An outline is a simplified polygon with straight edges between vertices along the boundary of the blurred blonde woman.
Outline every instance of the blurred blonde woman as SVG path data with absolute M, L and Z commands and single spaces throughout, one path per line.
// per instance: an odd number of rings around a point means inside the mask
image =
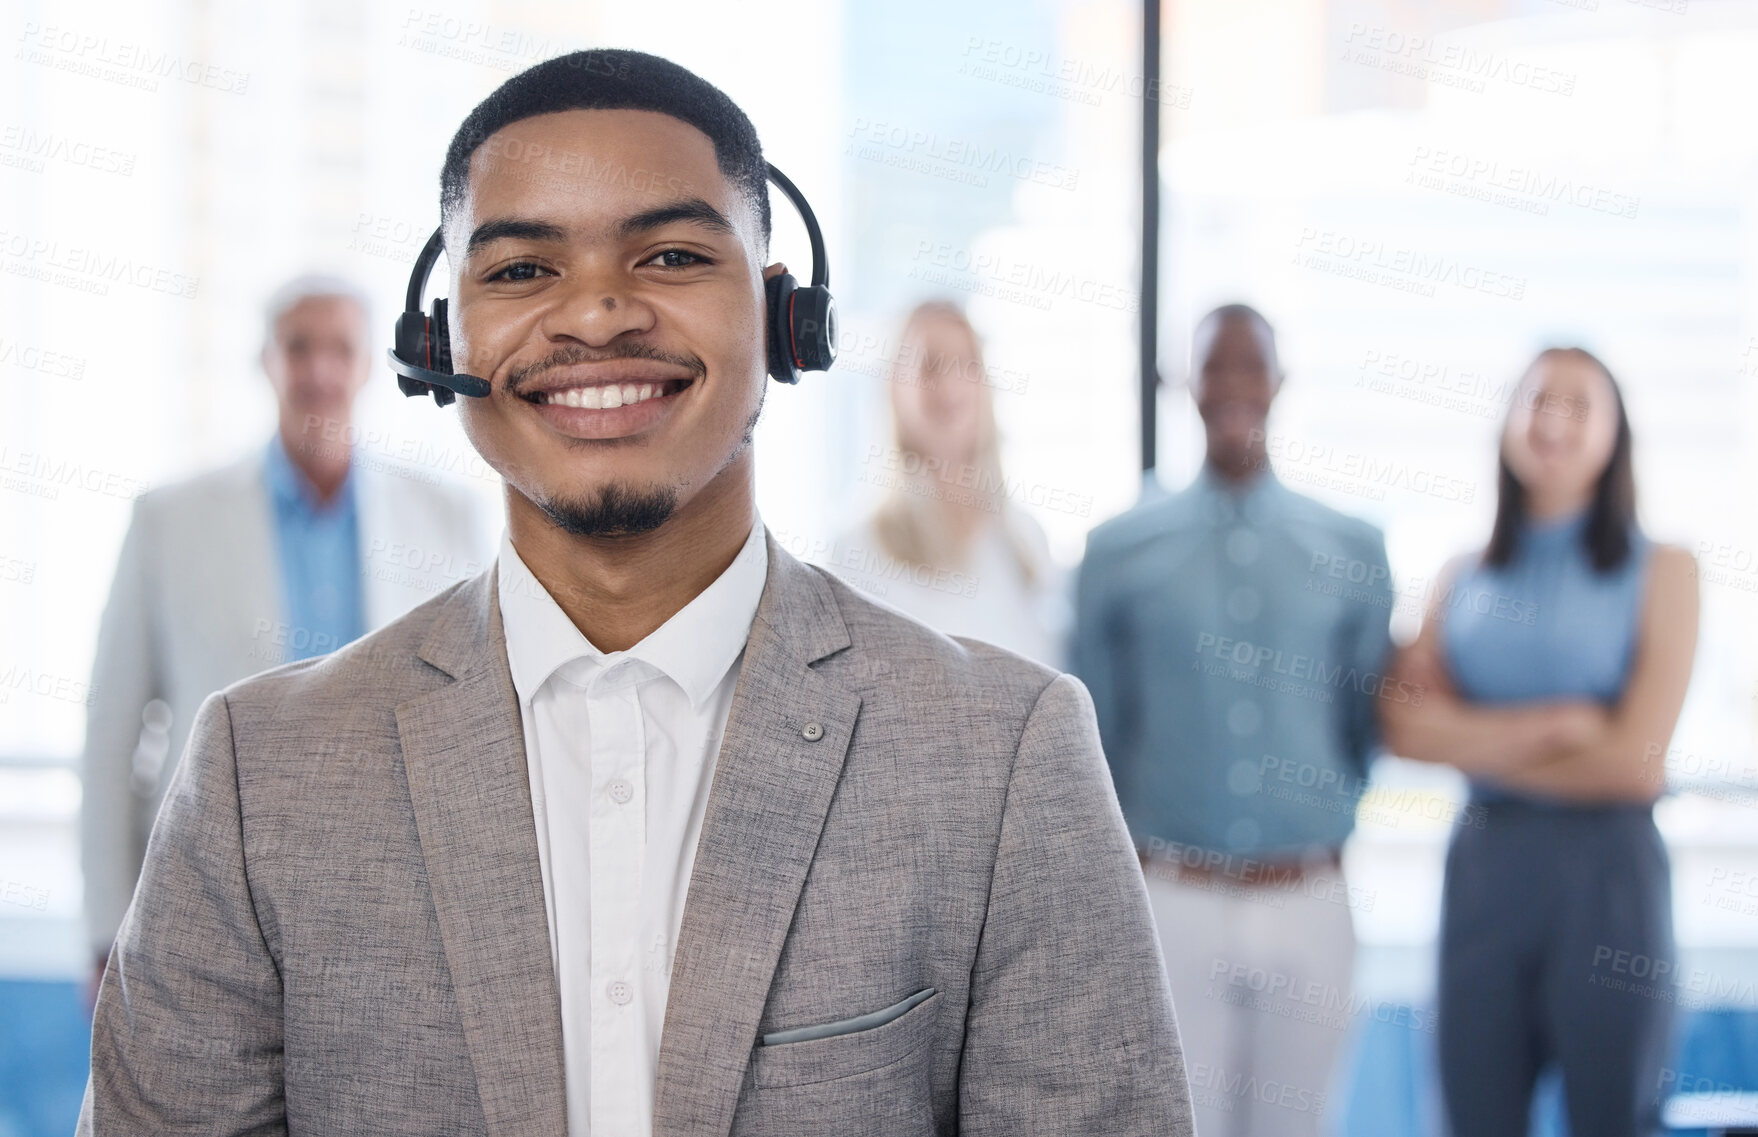
M 863 477 L 887 488 L 884 500 L 864 524 L 839 539 L 834 566 L 854 585 L 944 633 L 983 640 L 1060 668 L 1067 604 L 1042 528 L 1009 498 L 1013 484 L 1003 476 L 997 426 L 979 338 L 960 306 L 936 299 L 916 306 L 905 322 L 889 377 L 895 447 L 869 463 Z

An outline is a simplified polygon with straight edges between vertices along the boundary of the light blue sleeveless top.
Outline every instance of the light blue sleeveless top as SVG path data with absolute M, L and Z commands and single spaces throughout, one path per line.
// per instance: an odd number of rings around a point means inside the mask
M 1478 564 L 1461 574 L 1449 595 L 1442 596 L 1442 652 L 1461 697 L 1490 706 L 1583 697 L 1612 705 L 1623 695 L 1632 664 L 1651 550 L 1647 537 L 1632 526 L 1630 554 L 1623 563 L 1603 574 L 1595 571 L 1583 539 L 1588 514 L 1585 509 L 1565 517 L 1524 526 L 1514 559 L 1502 568 Z M 1488 781 L 1473 778 L 1471 795 L 1477 801 L 1526 797 Z

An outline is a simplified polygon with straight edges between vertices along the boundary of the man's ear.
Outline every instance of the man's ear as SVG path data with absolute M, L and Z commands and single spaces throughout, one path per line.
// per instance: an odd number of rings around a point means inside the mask
M 762 279 L 766 281 L 788 272 L 787 265 L 783 262 L 776 262 L 763 270 L 762 275 Z

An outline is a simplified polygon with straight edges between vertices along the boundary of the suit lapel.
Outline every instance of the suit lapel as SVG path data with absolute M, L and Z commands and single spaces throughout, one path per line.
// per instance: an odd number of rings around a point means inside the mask
M 476 1074 L 478 1093 L 491 1135 L 566 1134 L 565 1080 L 559 998 L 552 959 L 519 705 L 508 667 L 496 595 L 496 569 L 467 581 L 446 603 L 421 648 L 421 656 L 453 677 L 452 682 L 397 706 L 396 715 L 413 807 L 445 954 Z
M 232 656 L 225 660 L 228 681 L 276 666 L 285 659 L 285 649 L 276 645 L 276 635 L 262 631 L 288 619 L 281 602 L 282 573 L 263 459 L 259 455 L 237 464 L 213 515 L 225 519 L 222 539 L 218 532 L 213 547 L 193 571 L 211 577 L 189 587 L 196 602 L 186 609 L 191 618 L 208 624 L 208 643 L 226 645 Z
M 396 573 L 389 561 L 378 561 L 373 545 L 373 537 L 390 538 L 426 549 L 443 550 L 446 546 L 426 546 L 409 540 L 408 535 L 400 532 L 402 520 L 385 499 L 385 487 L 370 464 L 357 461 L 349 473 L 355 480 L 362 609 L 367 629 L 381 627 L 412 606 L 399 601 Z
M 777 961 L 841 771 L 860 705 L 860 696 L 812 669 L 811 664 L 849 644 L 846 628 L 826 583 L 768 536 L 768 576 L 745 652 L 714 774 L 674 958 L 658 1065 L 654 1132 L 669 1137 L 723 1137 L 728 1131 Z

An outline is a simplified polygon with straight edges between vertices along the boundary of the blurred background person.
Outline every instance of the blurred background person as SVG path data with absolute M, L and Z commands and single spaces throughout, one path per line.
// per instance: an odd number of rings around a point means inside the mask
M 979 338 L 963 309 L 948 300 L 931 300 L 913 308 L 904 325 L 888 379 L 893 425 L 892 460 L 874 463 L 873 476 L 883 478 L 888 490 L 882 503 L 862 525 L 838 539 L 833 566 L 856 586 L 944 633 L 986 641 L 1060 668 L 1069 619 L 1065 587 L 1040 524 L 1010 499 L 1001 461 L 998 428 Z
M 1453 765 L 1468 776 L 1484 825 L 1456 827 L 1447 855 L 1439 955 L 1439 1046 L 1443 1096 L 1454 1137 L 1497 1137 L 1525 1132 L 1536 1080 L 1546 1066 L 1559 1065 L 1571 1133 L 1610 1137 L 1652 1133 L 1670 1038 L 1674 949 L 1669 860 L 1651 810 L 1663 788 L 1664 756 L 1687 691 L 1699 624 L 1695 562 L 1687 549 L 1650 543 L 1637 523 L 1631 430 L 1618 386 L 1601 361 L 1578 347 L 1542 351 L 1517 387 L 1501 438 L 1497 511 L 1487 547 L 1452 559 L 1441 574 L 1417 639 L 1398 656 L 1397 678 L 1426 689 L 1421 702 L 1383 702 L 1387 743 L 1400 756 Z
M 1373 701 L 1387 663 L 1392 592 L 1383 537 L 1377 528 L 1288 490 L 1271 471 L 1266 450 L 1266 419 L 1283 380 L 1272 326 L 1248 305 L 1232 304 L 1205 315 L 1193 333 L 1191 389 L 1206 435 L 1205 465 L 1189 488 L 1145 503 L 1093 530 L 1078 575 L 1072 668 L 1092 692 L 1121 807 L 1140 848 L 1185 1048 L 1199 1130 L 1206 1137 L 1318 1134 L 1330 1077 L 1345 1038 L 1342 1026 L 1297 1013 L 1299 996 L 1316 992 L 1326 1006 L 1348 1006 L 1355 940 L 1340 856 L 1377 742 Z M 1273 1084 L 1288 1090 L 1265 1095 L 1238 1088 Z
M 340 277 L 304 276 L 287 283 L 268 300 L 261 362 L 278 400 L 278 427 L 266 446 L 234 464 L 143 494 L 136 501 L 100 627 L 89 701 L 82 773 L 81 851 L 87 928 L 96 984 L 134 890 L 154 817 L 203 697 L 235 681 L 276 664 L 326 653 L 395 617 L 488 563 L 476 507 L 466 493 L 355 451 L 352 403 L 373 370 L 368 304 L 362 291 Z

